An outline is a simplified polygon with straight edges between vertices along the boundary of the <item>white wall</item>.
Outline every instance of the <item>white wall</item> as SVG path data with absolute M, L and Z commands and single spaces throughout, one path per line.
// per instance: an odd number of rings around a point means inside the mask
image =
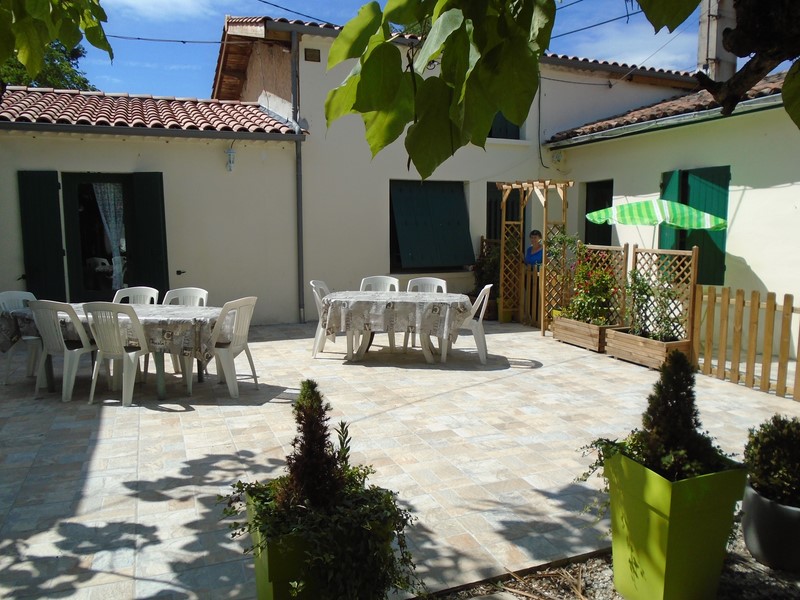
M 294 186 L 294 144 L 278 142 L 235 142 L 236 157 L 233 172 L 227 172 L 225 149 L 231 145 L 231 140 L 198 140 L 66 134 L 24 134 L 17 132 L 0 132 L 0 265 L 0 289 L 25 289 L 17 279 L 24 271 L 20 230 L 17 170 L 52 170 L 62 172 L 126 173 L 156 171 L 163 173 L 170 287 L 197 286 L 209 289 L 209 303 L 216 305 L 246 295 L 259 296 L 253 323 L 297 322 L 298 318 Z M 178 276 L 175 270 L 185 270 L 185 274 Z
M 661 174 L 666 171 L 730 165 L 731 175 L 729 197 L 725 286 L 776 292 L 780 301 L 786 292 L 800 299 L 800 265 L 798 235 L 800 228 L 800 173 L 797 158 L 800 154 L 800 133 L 782 108 L 774 109 L 596 143 L 562 150 L 565 159 L 560 172 L 575 180 L 578 190 L 583 191 L 587 182 L 613 178 L 615 202 L 658 197 Z M 649 247 L 657 246 L 656 227 L 614 227 L 615 241 Z M 583 219 L 585 200 L 581 194 L 579 200 L 570 205 L 570 221 L 581 227 L 577 218 Z
M 413 164 L 409 171 L 402 137 L 373 158 L 364 137 L 364 127 L 359 116 L 351 115 L 341 118 L 327 128 L 324 112 L 324 102 L 329 90 L 339 85 L 352 68 L 352 60 L 326 72 L 326 67 L 331 38 L 304 35 L 300 42 L 300 117 L 306 121 L 310 136 L 303 146 L 305 249 L 305 279 L 324 279 L 332 289 L 351 289 L 357 286 L 362 276 L 389 273 L 389 181 L 395 179 L 420 180 Z M 535 101 L 522 131 L 527 140 L 488 140 L 485 150 L 470 146 L 463 148 L 436 170 L 430 179 L 465 182 L 472 240 L 477 252 L 480 238 L 486 231 L 486 183 L 539 179 L 544 174 L 536 141 L 539 137 L 538 105 Z M 586 118 L 586 90 L 602 90 L 604 100 L 598 105 L 604 108 L 615 101 L 625 106 L 637 106 L 674 95 L 674 90 L 624 82 L 609 91 L 604 87 L 582 87 L 578 94 L 570 87 L 570 101 L 560 106 L 560 98 L 548 97 L 552 107 L 546 120 L 556 119 L 561 128 L 583 124 Z M 469 273 L 443 273 L 453 291 L 470 291 L 475 284 Z M 541 228 L 541 208 L 533 198 L 528 221 Z M 321 62 L 306 62 L 303 58 L 303 48 L 320 49 Z M 591 79 L 590 75 L 573 73 L 572 77 L 582 81 Z M 555 69 L 543 65 L 543 73 L 554 73 Z M 259 69 L 250 67 L 249 73 L 256 78 Z M 313 306 L 309 289 L 305 305 Z M 566 94 L 567 88 L 557 88 L 558 95 Z M 554 75 L 562 78 L 568 76 L 560 72 Z

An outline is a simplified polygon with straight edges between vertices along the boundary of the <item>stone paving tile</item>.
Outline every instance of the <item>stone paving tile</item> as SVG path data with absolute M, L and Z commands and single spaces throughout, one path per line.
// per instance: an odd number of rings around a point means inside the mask
M 133 407 L 122 408 L 118 394 L 100 386 L 95 404 L 87 405 L 90 375 L 87 361 L 79 373 L 72 403 L 60 403 L 60 391 L 32 396 L 33 379 L 24 377 L 21 361 L 14 368 L 15 377 L 0 393 L 0 596 L 87 598 L 254 598 L 252 557 L 242 554 L 248 540 L 232 540 L 215 498 L 238 479 L 263 480 L 281 473 L 295 433 L 291 409 L 302 379 L 314 378 L 333 407 L 331 425 L 347 419 L 353 440 L 352 459 L 376 467 L 371 482 L 398 491 L 400 502 L 418 518 L 408 537 L 420 574 L 433 592 L 608 546 L 606 524 L 583 512 L 603 487 L 599 478 L 581 484 L 574 481 L 591 461 L 579 448 L 597 436 L 620 437 L 638 425 L 657 372 L 557 342 L 535 330 L 512 324 L 487 323 L 488 365 L 479 364 L 472 339 L 459 340 L 446 365 L 425 363 L 419 347 L 402 354 L 389 353 L 382 335 L 362 362 L 346 362 L 341 337 L 314 360 L 309 352 L 316 324 L 253 327 L 250 343 L 261 382 L 257 391 L 249 378 L 240 380 L 240 399 L 230 400 L 212 365 L 206 382 L 194 384 L 194 395 L 189 399 L 179 377 L 168 372 L 166 401 L 155 400 L 154 376 L 136 387 Z M 800 403 L 697 375 L 697 398 L 703 424 L 727 451 L 741 453 L 748 429 L 776 412 L 800 416 Z M 60 381 L 60 363 L 56 359 L 56 381 Z

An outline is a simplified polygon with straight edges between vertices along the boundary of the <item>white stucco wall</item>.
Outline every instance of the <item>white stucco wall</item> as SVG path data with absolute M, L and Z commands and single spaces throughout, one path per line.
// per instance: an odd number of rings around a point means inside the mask
M 570 205 L 570 230 L 583 231 L 586 182 L 613 179 L 614 202 L 631 201 L 658 196 L 661 174 L 666 171 L 730 165 L 731 177 L 729 196 L 725 285 L 748 290 L 774 291 L 781 302 L 783 294 L 790 293 L 800 299 L 800 265 L 798 235 L 800 227 L 800 172 L 797 158 L 800 154 L 800 133 L 782 108 L 734 116 L 729 118 L 599 142 L 561 150 L 564 158 L 559 175 L 566 175 L 576 182 L 575 202 Z M 656 227 L 618 227 L 614 228 L 615 242 L 657 247 Z
M 420 180 L 414 167 L 407 168 L 408 158 L 401 138 L 373 158 L 364 137 L 364 127 L 359 116 L 352 115 L 341 118 L 327 128 L 324 112 L 324 102 L 329 90 L 339 85 L 352 68 L 352 61 L 326 72 L 327 58 L 332 38 L 304 35 L 300 45 L 300 115 L 311 134 L 303 146 L 304 227 L 306 236 L 305 279 L 324 279 L 332 289 L 351 289 L 358 286 L 362 275 L 389 274 L 389 231 L 390 225 L 389 180 Z M 477 252 L 480 238 L 486 231 L 486 183 L 538 179 L 544 174 L 536 144 L 539 134 L 538 102 L 534 102 L 522 132 L 523 140 L 488 140 L 485 150 L 470 146 L 463 148 L 437 169 L 430 180 L 464 181 L 474 248 Z M 674 95 L 674 90 L 623 82 L 609 91 L 607 87 L 585 87 L 576 95 L 573 88 L 556 87 L 547 101 L 551 109 L 541 127 L 546 132 L 550 119 L 556 119 L 566 127 L 584 123 L 588 112 L 576 103 L 579 98 L 586 102 L 586 90 L 604 89 L 602 107 L 613 105 L 614 99 L 624 107 L 641 105 Z M 452 291 L 469 291 L 475 286 L 471 273 L 443 273 Z M 528 211 L 528 223 L 541 228 L 541 207 L 534 198 Z M 304 48 L 320 49 L 321 62 L 308 62 L 302 59 Z M 562 78 L 570 75 L 543 65 L 543 72 Z M 584 73 L 573 73 L 572 77 L 584 82 L 592 77 Z M 560 104 L 568 90 L 572 95 L 568 103 Z M 309 289 L 305 305 L 313 307 Z
M 217 305 L 242 296 L 259 296 L 253 323 L 293 322 L 298 320 L 294 186 L 294 144 L 274 142 L 235 142 L 236 157 L 233 172 L 227 172 L 225 149 L 231 146 L 231 140 L 176 139 L 66 134 L 23 134 L 19 132 L 0 132 L 0 275 L 0 289 L 24 289 L 24 282 L 16 280 L 24 271 L 20 229 L 17 170 L 50 170 L 62 172 L 126 173 L 156 171 L 163 173 L 170 287 L 199 286 L 209 290 L 209 303 Z M 176 275 L 177 270 L 187 271 L 182 275 Z

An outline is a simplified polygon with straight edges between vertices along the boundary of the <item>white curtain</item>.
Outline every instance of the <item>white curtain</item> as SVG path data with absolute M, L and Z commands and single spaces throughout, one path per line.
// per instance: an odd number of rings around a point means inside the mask
M 111 243 L 112 261 L 113 268 L 112 277 L 112 289 L 117 290 L 121 288 L 123 283 L 123 261 L 121 257 L 121 248 L 124 244 L 124 225 L 123 192 L 122 184 L 117 183 L 94 183 L 93 188 L 105 231 Z

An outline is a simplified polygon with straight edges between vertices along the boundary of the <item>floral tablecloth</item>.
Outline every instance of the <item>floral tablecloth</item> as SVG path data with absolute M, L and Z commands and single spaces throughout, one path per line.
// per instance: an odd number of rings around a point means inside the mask
M 330 293 L 323 298 L 323 309 L 322 320 L 329 336 L 341 332 L 393 332 L 397 333 L 414 332 L 455 342 L 459 329 L 469 315 L 472 305 L 465 294 L 422 292 L 347 291 Z

